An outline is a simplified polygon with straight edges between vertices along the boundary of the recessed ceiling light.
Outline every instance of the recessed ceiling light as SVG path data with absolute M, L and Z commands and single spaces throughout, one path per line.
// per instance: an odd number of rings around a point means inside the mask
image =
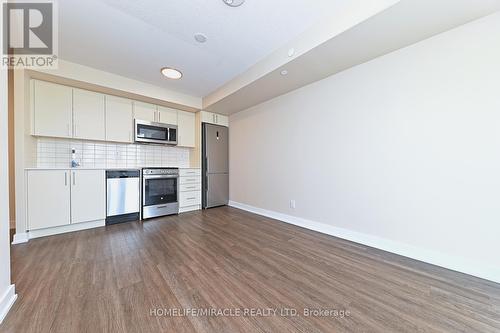
M 279 73 L 283 76 L 285 76 L 289 73 L 288 72 L 287 70 L 283 70 Z
M 207 40 L 207 36 L 202 33 L 197 33 L 194 35 L 194 39 L 198 42 L 201 43 L 205 43 Z
M 224 3 L 229 6 L 233 7 L 237 7 L 242 5 L 245 1 L 246 0 L 223 0 Z
M 180 79 L 183 75 L 179 70 L 172 68 L 166 67 L 161 69 L 161 73 L 166 77 L 172 79 L 176 79 L 174 80 Z

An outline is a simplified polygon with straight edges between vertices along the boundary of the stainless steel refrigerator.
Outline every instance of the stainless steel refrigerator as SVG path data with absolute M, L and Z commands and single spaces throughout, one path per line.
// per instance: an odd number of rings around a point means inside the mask
M 228 140 L 228 129 L 227 127 L 203 123 L 202 128 L 202 182 L 203 186 L 202 197 L 202 205 L 204 209 L 220 206 L 227 205 L 229 200 L 229 164 L 228 157 L 229 153 Z

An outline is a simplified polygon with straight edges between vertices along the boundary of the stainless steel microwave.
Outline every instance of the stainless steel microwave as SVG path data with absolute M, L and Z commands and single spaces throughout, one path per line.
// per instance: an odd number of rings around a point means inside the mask
M 169 145 L 177 145 L 177 133 L 178 129 L 176 125 L 172 125 L 141 120 L 135 119 L 135 142 L 142 143 L 166 144 Z

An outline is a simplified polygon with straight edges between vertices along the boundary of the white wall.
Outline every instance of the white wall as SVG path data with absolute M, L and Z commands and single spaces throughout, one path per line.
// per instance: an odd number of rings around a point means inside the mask
M 500 33 L 500 12 L 328 78 L 234 115 L 230 119 L 230 196 L 234 205 L 365 243 L 419 259 L 500 282 L 500 264 L 497 257 L 500 252 Z M 296 199 L 296 210 L 289 208 L 289 199 Z
M 0 324 L 16 298 L 14 285 L 11 285 L 10 268 L 9 219 L 9 200 L 8 177 L 8 94 L 7 73 L 6 69 L 1 68 L 0 71 Z M 2 28 L 0 26 L 0 36 L 3 36 Z

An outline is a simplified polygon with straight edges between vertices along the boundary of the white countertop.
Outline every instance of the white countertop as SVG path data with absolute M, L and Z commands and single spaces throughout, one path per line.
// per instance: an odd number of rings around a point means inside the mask
M 69 167 L 65 168 L 55 168 L 57 167 L 51 168 L 45 167 L 41 167 L 39 168 L 25 168 L 26 171 L 35 170 L 140 170 L 143 168 L 91 168 L 81 167 L 73 168 Z M 199 167 L 174 167 L 172 168 L 185 169 L 202 169 Z M 146 168 L 159 168 L 157 167 L 143 167 Z M 166 168 L 170 168 L 168 167 L 163 167 Z

